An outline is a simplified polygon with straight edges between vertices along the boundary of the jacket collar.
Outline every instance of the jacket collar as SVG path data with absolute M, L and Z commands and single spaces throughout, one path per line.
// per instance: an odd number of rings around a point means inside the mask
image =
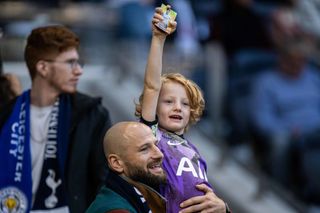
M 121 176 L 117 174 L 114 171 L 110 170 L 106 182 L 106 186 L 122 196 L 139 212 L 150 212 L 150 209 L 154 213 L 162 213 L 166 212 L 166 199 L 157 192 L 157 191 L 143 183 L 135 181 L 127 177 Z

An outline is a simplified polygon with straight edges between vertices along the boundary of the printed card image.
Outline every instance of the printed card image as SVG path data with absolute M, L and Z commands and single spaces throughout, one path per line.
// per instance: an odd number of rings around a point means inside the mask
M 171 9 L 166 6 L 167 5 L 162 4 L 161 7 L 161 8 L 163 12 L 163 21 L 156 24 L 157 27 L 162 30 L 169 34 L 171 31 L 172 30 L 170 26 L 169 28 L 169 20 L 174 21 L 177 15 L 177 13 Z

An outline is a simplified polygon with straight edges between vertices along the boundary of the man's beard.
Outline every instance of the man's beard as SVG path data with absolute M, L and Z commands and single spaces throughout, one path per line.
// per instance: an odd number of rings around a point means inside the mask
M 153 188 L 154 189 L 158 189 L 160 184 L 165 184 L 166 182 L 166 175 L 164 171 L 162 175 L 155 175 L 151 173 L 148 171 L 144 171 L 141 167 L 130 165 L 130 171 L 129 178 L 133 179 L 132 180 L 140 182 L 145 184 Z

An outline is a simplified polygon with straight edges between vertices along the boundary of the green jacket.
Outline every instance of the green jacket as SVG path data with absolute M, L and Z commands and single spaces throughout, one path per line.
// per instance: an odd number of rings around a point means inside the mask
M 133 213 L 137 213 L 137 212 L 128 201 L 118 194 L 110 189 L 103 186 L 100 191 L 100 193 L 99 193 L 94 201 L 87 210 L 86 213 L 104 213 L 113 210 L 120 209 L 124 209 L 129 211 Z
M 166 200 L 159 193 L 150 187 L 142 183 L 137 182 L 130 179 L 126 177 L 118 175 L 114 171 L 110 170 L 106 180 L 105 186 L 103 186 L 93 202 L 87 210 L 86 213 L 104 213 L 108 212 L 112 210 L 127 210 L 131 213 L 149 213 L 151 209 L 152 213 L 166 213 Z

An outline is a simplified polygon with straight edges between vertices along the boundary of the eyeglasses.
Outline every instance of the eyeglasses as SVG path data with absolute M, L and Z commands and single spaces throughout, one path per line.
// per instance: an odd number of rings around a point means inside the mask
M 75 69 L 79 66 L 81 68 L 85 67 L 84 66 L 84 65 L 83 61 L 81 61 L 76 59 L 72 59 L 65 61 L 60 61 L 48 59 L 44 59 L 44 61 L 55 63 L 62 63 L 67 64 L 71 67 L 69 68 L 73 70 Z

